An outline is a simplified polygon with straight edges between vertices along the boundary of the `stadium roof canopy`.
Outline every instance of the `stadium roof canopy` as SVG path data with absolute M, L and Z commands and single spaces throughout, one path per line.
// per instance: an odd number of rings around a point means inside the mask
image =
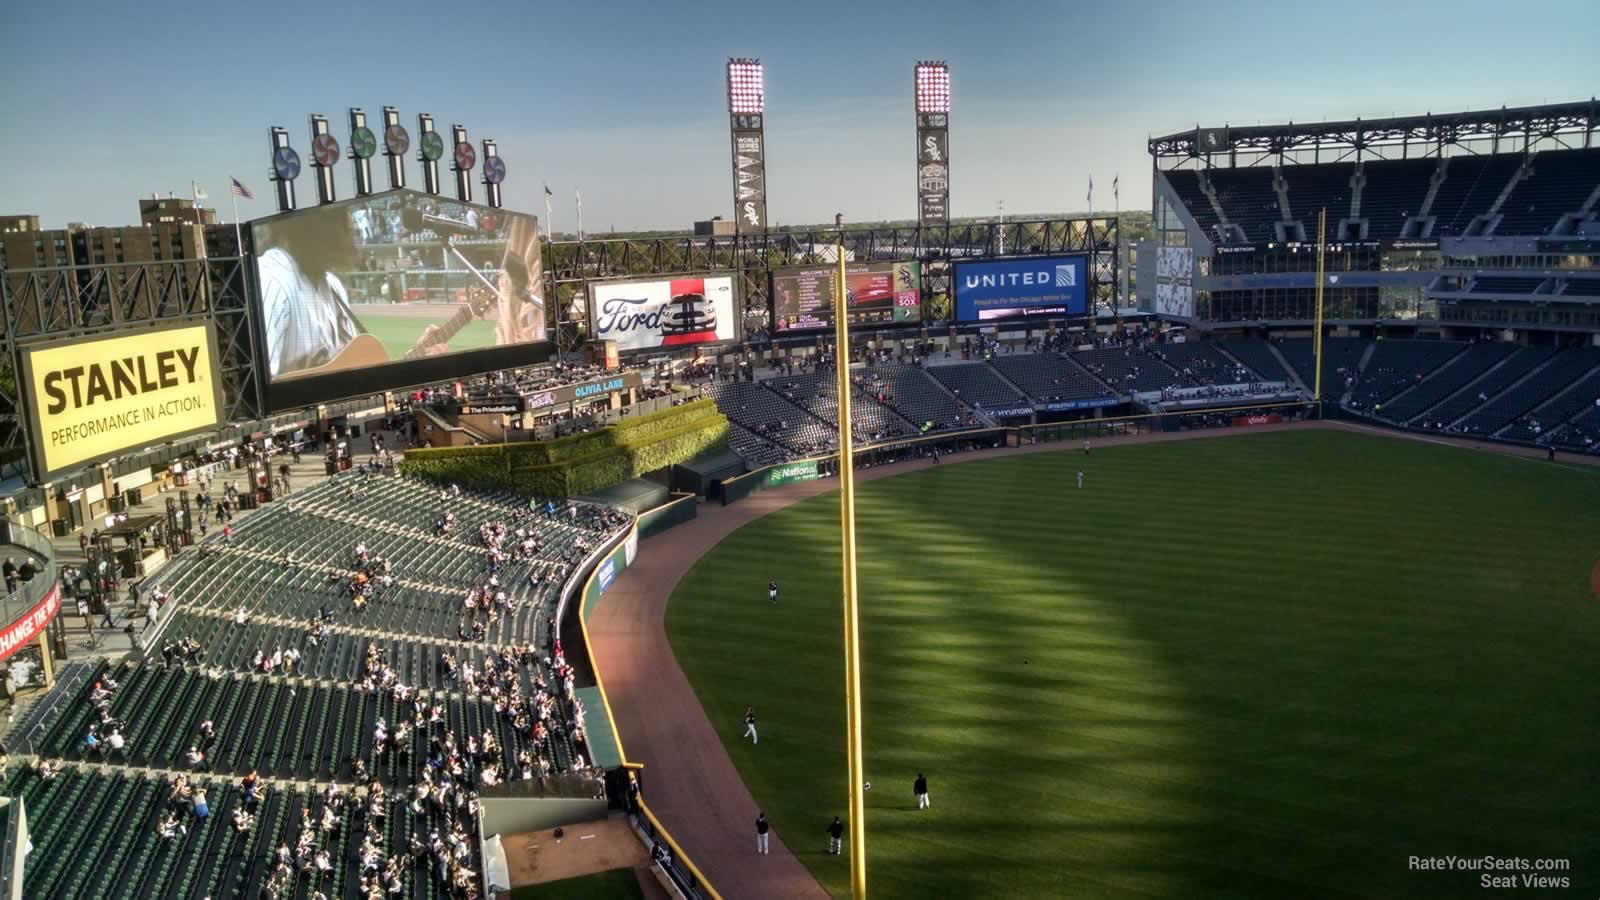
M 1322 163 L 1362 157 L 1369 152 L 1379 157 L 1440 155 L 1447 146 L 1486 145 L 1474 152 L 1520 151 L 1548 138 L 1565 147 L 1595 147 L 1596 130 L 1600 127 L 1600 104 L 1593 98 L 1587 101 L 1468 112 L 1333 122 L 1237 127 L 1198 127 L 1148 140 L 1148 151 L 1159 164 L 1198 159 L 1213 165 L 1235 165 L 1238 153 L 1250 156 L 1279 156 L 1312 151 Z

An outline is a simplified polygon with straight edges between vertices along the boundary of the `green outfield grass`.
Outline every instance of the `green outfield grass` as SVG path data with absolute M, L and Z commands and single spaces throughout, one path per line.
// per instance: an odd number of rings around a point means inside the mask
M 1600 471 L 1398 440 L 1321 431 L 1276 433 L 949 464 L 860 486 L 858 511 L 871 895 L 880 898 L 1363 898 L 1600 896 L 1600 605 L 1588 583 L 1600 549 Z M 835 896 L 848 896 L 847 858 L 824 855 L 826 822 L 846 810 L 837 495 L 789 507 L 733 534 L 694 567 L 672 596 L 666 622 L 673 649 L 751 790 L 781 836 Z M 1571 890 L 1481 890 L 1477 873 L 1410 871 L 1410 856 L 1567 858 Z M 919 770 L 931 778 L 932 810 L 915 811 L 910 784 Z M 758 707 L 760 746 L 740 738 L 745 705 Z M 781 603 L 766 600 L 768 578 L 781 581 Z
M 379 339 L 389 353 L 391 361 L 399 360 L 412 350 L 429 324 L 441 324 L 449 317 L 443 316 L 437 321 L 411 316 L 389 316 L 363 312 L 358 319 L 366 331 Z M 449 342 L 449 351 L 454 352 L 496 346 L 496 324 L 490 320 L 474 319 L 463 327 Z
M 520 887 L 511 892 L 511 900 L 628 900 L 633 897 L 642 900 L 643 894 L 634 871 L 626 867 L 591 875 Z

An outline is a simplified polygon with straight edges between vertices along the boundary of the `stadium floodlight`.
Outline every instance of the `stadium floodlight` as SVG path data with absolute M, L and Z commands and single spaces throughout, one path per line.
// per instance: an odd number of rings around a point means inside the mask
M 916 112 L 933 114 L 950 112 L 950 78 L 948 64 L 942 61 L 917 62 L 915 69 L 915 92 Z
M 764 81 L 763 66 L 758 58 L 730 58 L 727 67 L 727 82 L 729 109 L 730 114 L 764 114 Z

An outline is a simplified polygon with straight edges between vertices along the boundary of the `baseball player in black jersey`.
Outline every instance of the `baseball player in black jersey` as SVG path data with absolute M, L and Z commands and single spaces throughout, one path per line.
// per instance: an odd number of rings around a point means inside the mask
M 777 602 L 778 598 L 778 583 L 774 580 L 769 581 L 769 598 L 771 602 Z
M 756 716 L 754 712 L 753 706 L 747 708 L 744 718 L 746 729 L 744 735 L 752 738 L 752 744 L 758 743 L 758 737 L 756 727 Z
M 827 829 L 830 839 L 830 853 L 836 855 L 840 853 L 841 849 L 844 826 L 839 817 L 835 816 L 832 822 Z

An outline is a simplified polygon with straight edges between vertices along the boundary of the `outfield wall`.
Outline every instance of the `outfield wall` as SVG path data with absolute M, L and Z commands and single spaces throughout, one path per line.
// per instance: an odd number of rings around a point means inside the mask
M 560 826 L 603 819 L 607 813 L 607 801 L 603 798 L 592 799 L 503 797 L 480 794 L 481 830 L 484 836 L 521 834 L 526 832 L 547 830 Z
M 726 506 L 769 488 L 836 475 L 839 458 L 837 452 L 763 467 L 737 477 L 720 482 L 707 498 Z M 918 454 L 952 444 L 967 442 L 1003 441 L 1016 432 L 1016 428 L 994 427 L 945 432 L 860 446 L 853 451 L 857 461 L 872 464 L 898 457 L 907 452 Z
M 1097 438 L 1183 430 L 1182 419 L 1193 416 L 1215 416 L 1231 419 L 1234 427 L 1274 423 L 1267 421 L 1254 421 L 1254 413 L 1261 412 L 1267 417 L 1278 416 L 1278 421 L 1287 421 L 1293 414 L 1314 417 L 1316 404 L 1310 400 L 1279 403 L 1252 403 L 1208 409 L 1188 409 L 1128 416 L 1020 426 L 1010 429 L 1017 434 L 1018 443 L 1085 440 Z
M 606 697 L 603 676 L 595 664 L 587 623 L 606 590 L 637 556 L 638 543 L 642 536 L 656 534 L 697 517 L 697 497 L 683 494 L 665 504 L 639 514 L 630 529 L 598 549 L 582 562 L 563 590 L 555 616 L 558 634 L 569 603 L 575 603 L 586 657 L 595 680 L 595 687 L 578 689 L 585 708 L 584 726 L 592 764 L 609 771 L 621 768 L 639 769 L 643 767 L 628 762 Z M 649 808 L 641 793 L 635 808 L 629 810 L 630 820 L 641 840 L 650 848 L 654 864 L 663 870 L 683 896 L 703 900 L 722 900 L 721 896 Z
M 647 539 L 678 525 L 683 524 L 697 517 L 698 505 L 696 494 L 679 493 L 670 501 L 662 505 L 643 512 L 636 518 L 641 539 Z

